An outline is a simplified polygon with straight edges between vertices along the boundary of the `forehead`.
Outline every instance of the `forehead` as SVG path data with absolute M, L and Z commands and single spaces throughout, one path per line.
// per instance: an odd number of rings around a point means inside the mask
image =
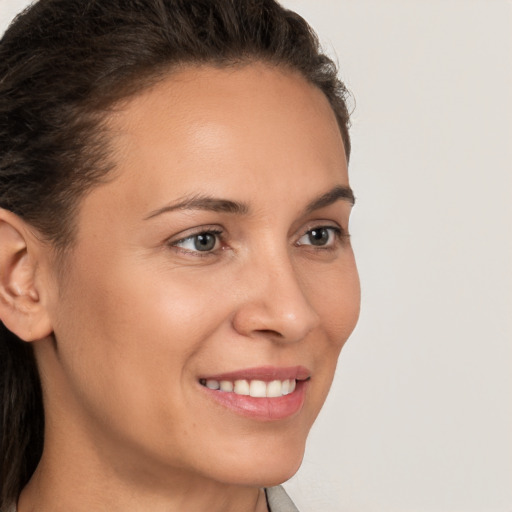
M 268 167 L 257 163 L 273 158 L 275 167 L 292 164 L 301 158 L 300 154 L 308 153 L 310 160 L 331 166 L 342 166 L 345 159 L 343 144 L 335 116 L 324 94 L 297 73 L 256 63 L 234 68 L 193 67 L 176 72 L 129 102 L 113 120 L 118 159 L 123 168 L 137 167 L 134 158 L 149 163 L 166 153 L 173 157 L 175 170 L 180 161 L 192 158 L 199 160 L 197 170 L 211 168 L 212 158 L 236 156 L 244 167 Z
M 114 210 L 124 219 L 145 217 L 149 212 L 177 198 L 191 194 L 227 197 L 253 206 L 257 210 L 271 209 L 284 198 L 301 206 L 335 186 L 348 184 L 347 166 L 342 139 L 334 113 L 323 93 L 296 73 L 261 64 L 252 64 L 234 68 L 194 67 L 174 72 L 158 83 L 121 106 L 109 121 L 114 157 L 114 180 L 105 186 L 100 186 L 85 198 L 82 210 L 93 210 L 111 218 Z

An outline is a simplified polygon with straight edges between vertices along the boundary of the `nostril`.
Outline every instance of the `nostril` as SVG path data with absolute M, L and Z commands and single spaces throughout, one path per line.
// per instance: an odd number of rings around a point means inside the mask
M 283 334 L 277 331 L 269 329 L 258 329 L 257 332 L 265 335 L 274 337 L 279 338 L 284 338 Z

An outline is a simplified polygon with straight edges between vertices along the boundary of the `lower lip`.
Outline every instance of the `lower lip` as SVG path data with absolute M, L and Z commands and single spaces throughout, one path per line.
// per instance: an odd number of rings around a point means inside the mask
M 223 406 L 243 416 L 260 421 L 274 421 L 286 419 L 298 413 L 303 407 L 308 381 L 297 381 L 296 388 L 292 393 L 280 397 L 270 398 L 260 398 L 236 394 L 232 392 L 226 392 L 218 390 L 213 390 L 201 385 L 202 390 L 211 398 Z

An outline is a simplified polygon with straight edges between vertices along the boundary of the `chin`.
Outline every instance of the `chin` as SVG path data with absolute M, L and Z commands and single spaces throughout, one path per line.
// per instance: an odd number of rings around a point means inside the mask
M 302 456 L 299 461 L 292 464 L 281 464 L 271 467 L 268 466 L 257 474 L 258 479 L 255 486 L 262 487 L 271 487 L 282 484 L 294 476 L 299 469 L 302 462 Z
M 227 484 L 262 487 L 270 487 L 281 484 L 291 478 L 299 469 L 303 459 L 305 446 L 305 440 L 297 443 L 283 442 L 276 443 L 276 438 L 266 446 L 262 443 L 252 449 L 235 450 L 216 467 L 217 478 Z

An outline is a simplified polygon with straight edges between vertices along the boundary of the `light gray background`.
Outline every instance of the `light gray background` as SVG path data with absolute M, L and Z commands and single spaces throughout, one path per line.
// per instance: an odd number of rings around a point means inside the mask
M 358 328 L 344 349 L 331 395 L 310 437 L 304 463 L 298 475 L 286 485 L 302 512 L 396 512 L 403 511 L 512 512 L 512 21 L 512 2 L 506 0 L 286 0 L 282 3 L 302 13 L 317 30 L 326 48 L 337 54 L 342 76 L 356 97 L 352 134 L 354 149 L 350 168 L 352 184 L 358 198 L 351 226 L 362 282 L 362 314 Z M 0 33 L 16 12 L 28 3 L 23 0 L 0 0 Z

